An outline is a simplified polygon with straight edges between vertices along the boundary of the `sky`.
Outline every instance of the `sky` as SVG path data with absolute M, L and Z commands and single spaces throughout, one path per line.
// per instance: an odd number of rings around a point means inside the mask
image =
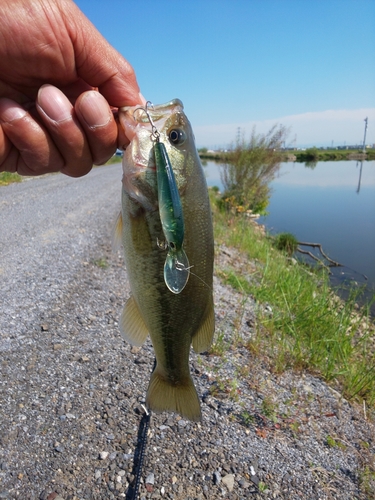
M 197 147 L 225 148 L 234 142 L 239 126 L 246 139 L 255 125 L 257 133 L 266 133 L 275 123 L 290 127 L 287 145 L 299 147 L 362 144 L 364 136 L 364 119 L 368 116 L 367 144 L 375 144 L 375 0 L 108 0 L 75 0 L 78 6 L 102 34 L 133 65 L 143 96 L 155 104 L 161 104 L 177 97 L 184 103 L 185 112 L 193 126 Z

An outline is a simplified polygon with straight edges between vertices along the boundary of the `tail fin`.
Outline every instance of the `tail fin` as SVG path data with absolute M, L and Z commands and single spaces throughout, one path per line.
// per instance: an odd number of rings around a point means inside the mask
M 146 403 L 149 408 L 155 412 L 172 411 L 179 413 L 183 417 L 192 421 L 201 421 L 201 411 L 200 404 L 197 393 L 192 380 L 190 376 L 178 385 L 173 385 L 164 378 L 157 366 L 151 376 L 146 398 Z

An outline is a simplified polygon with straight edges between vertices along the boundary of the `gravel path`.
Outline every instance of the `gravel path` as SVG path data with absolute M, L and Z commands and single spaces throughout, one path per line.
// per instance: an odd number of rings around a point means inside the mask
M 119 335 L 117 320 L 129 292 L 122 256 L 111 252 L 110 243 L 113 224 L 120 207 L 121 168 L 116 165 L 95 169 L 85 178 L 73 179 L 60 175 L 52 175 L 0 188 L 1 231 L 0 236 L 0 499 L 80 500 L 125 498 L 133 478 L 133 464 L 144 399 L 153 362 L 153 352 L 149 341 L 140 349 L 127 345 Z M 246 300 L 215 278 L 215 301 L 218 339 L 212 355 L 191 355 L 191 365 L 196 385 L 202 399 L 203 421 L 194 425 L 172 414 L 152 415 L 140 492 L 143 498 L 210 499 L 364 499 L 371 498 L 367 471 L 374 465 L 375 441 L 374 425 L 316 377 L 288 372 L 281 375 L 272 374 L 246 346 L 256 324 L 256 306 L 250 297 Z M 241 259 L 232 249 L 217 248 L 217 267 Z

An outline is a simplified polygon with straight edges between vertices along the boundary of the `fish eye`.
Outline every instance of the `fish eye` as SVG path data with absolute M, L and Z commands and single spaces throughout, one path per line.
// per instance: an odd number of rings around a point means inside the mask
M 169 241 L 169 246 L 171 250 L 174 250 L 176 248 L 175 243 L 171 241 L 170 243 Z
M 169 131 L 168 136 L 170 141 L 173 145 L 178 146 L 182 145 L 185 141 L 186 139 L 186 135 L 183 129 L 174 128 Z

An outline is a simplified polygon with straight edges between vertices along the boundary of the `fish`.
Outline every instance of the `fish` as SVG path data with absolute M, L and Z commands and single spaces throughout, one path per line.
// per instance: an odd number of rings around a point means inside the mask
M 137 106 L 120 108 L 118 118 L 130 142 L 123 154 L 122 206 L 116 227 L 116 238 L 121 240 L 124 250 L 124 258 L 132 294 L 125 305 L 119 321 L 121 334 L 126 341 L 135 346 L 142 346 L 149 334 L 155 353 L 156 363 L 149 382 L 146 397 L 146 407 L 155 412 L 174 412 L 191 421 L 200 421 L 202 417 L 200 401 L 190 372 L 189 357 L 191 345 L 196 353 L 207 352 L 213 340 L 215 324 L 213 289 L 214 243 L 211 211 L 205 175 L 196 149 L 192 128 L 180 99 L 173 99 L 167 103 L 153 106 L 145 113 Z M 158 184 L 158 165 L 160 168 L 160 153 L 165 154 L 164 167 L 174 172 L 167 182 L 167 191 Z M 168 266 L 176 276 L 180 270 L 183 274 L 182 285 L 171 291 L 169 284 Z M 165 204 L 176 208 L 171 217 L 165 211 Z M 180 258 L 184 253 L 187 259 L 180 263 Z M 157 141 L 152 130 L 157 130 L 158 136 Z M 169 231 L 171 224 L 176 228 Z

